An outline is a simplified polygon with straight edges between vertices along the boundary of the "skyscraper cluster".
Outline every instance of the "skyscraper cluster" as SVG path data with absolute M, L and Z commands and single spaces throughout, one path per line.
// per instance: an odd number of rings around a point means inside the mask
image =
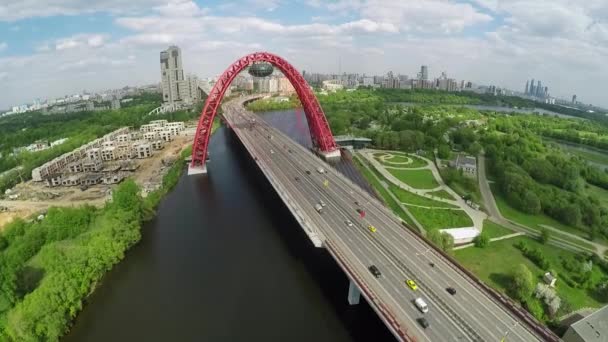
M 525 92 L 526 95 L 540 98 L 544 98 L 549 97 L 548 88 L 547 86 L 543 87 L 542 83 L 539 79 L 535 85 L 535 79 L 533 79 L 529 81 L 526 81 Z

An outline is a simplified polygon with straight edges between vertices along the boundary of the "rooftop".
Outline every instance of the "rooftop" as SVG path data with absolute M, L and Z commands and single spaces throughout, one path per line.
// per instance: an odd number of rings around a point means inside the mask
M 457 165 L 462 166 L 472 167 L 476 167 L 476 158 L 471 156 L 466 156 L 462 154 L 458 154 L 456 162 Z
M 442 234 L 444 232 L 450 234 L 454 239 L 458 239 L 475 238 L 478 234 L 479 236 L 479 230 L 473 227 L 467 227 L 465 228 L 441 229 Z
M 608 338 L 608 305 L 607 305 L 586 317 L 571 325 L 570 328 L 574 330 L 584 341 L 606 341 Z

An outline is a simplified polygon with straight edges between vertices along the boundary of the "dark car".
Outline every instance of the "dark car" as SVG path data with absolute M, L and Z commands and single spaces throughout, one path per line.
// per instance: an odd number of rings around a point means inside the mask
M 306 174 L 310 175 L 311 173 L 311 171 L 307 170 L 306 169 Z
M 417 320 L 421 326 L 425 329 L 429 327 L 430 325 L 427 319 L 423 317 L 422 318 L 418 318 Z
M 296 176 L 295 179 L 297 181 L 301 180 L 300 179 L 300 178 Z
M 446 287 L 446 291 L 452 295 L 455 295 L 456 294 L 456 290 L 452 287 L 448 287 L 447 289 Z
M 381 276 L 381 272 L 379 270 L 375 265 L 370 265 L 369 268 L 370 272 L 377 278 L 379 278 Z

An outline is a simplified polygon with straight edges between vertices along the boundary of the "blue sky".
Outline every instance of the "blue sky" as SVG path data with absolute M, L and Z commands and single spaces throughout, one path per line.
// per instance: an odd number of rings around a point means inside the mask
M 608 77 L 608 3 L 604 0 L 588 0 L 575 5 L 567 0 L 365 0 L 290 0 L 193 1 L 183 0 L 19 0 L 0 0 L 0 108 L 81 91 L 159 82 L 158 52 L 173 43 L 183 48 L 185 71 L 205 77 L 218 75 L 232 61 L 244 54 L 258 50 L 268 50 L 284 56 L 300 69 L 323 72 L 336 72 L 340 61 L 342 71 L 384 75 L 388 71 L 414 76 L 420 64 L 427 64 L 433 77 L 444 71 L 454 78 L 521 89 L 529 78 L 541 79 L 553 95 L 567 98 L 576 92 L 580 100 L 608 106 L 603 84 Z

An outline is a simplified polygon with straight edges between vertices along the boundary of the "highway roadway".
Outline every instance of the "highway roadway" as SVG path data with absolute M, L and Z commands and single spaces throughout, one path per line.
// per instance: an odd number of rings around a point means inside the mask
M 371 306 L 376 310 L 398 339 L 404 339 L 402 333 L 417 341 L 500 341 L 507 335 L 506 341 L 542 341 L 537 335 L 505 308 L 496 302 L 481 288 L 448 260 L 427 245 L 424 241 L 404 227 L 399 218 L 377 200 L 335 170 L 314 154 L 265 122 L 262 118 L 244 109 L 242 105 L 243 99 L 236 99 L 223 105 L 225 118 L 266 175 L 281 186 L 297 204 L 299 214 L 317 229 L 325 247 L 329 249 L 341 266 L 349 271 L 351 280 L 355 278 Z M 418 297 L 423 298 L 429 306 L 428 314 L 421 313 L 412 302 Z M 376 279 L 368 270 L 369 265 L 376 265 L 383 275 Z M 405 285 L 406 278 L 415 280 L 419 289 L 414 291 Z M 425 330 L 417 320 L 424 316 L 431 325 Z M 322 201 L 326 204 L 320 214 L 315 209 L 315 205 Z M 454 287 L 458 293 L 451 295 L 445 290 L 449 287 Z M 365 217 L 361 218 L 356 209 L 365 210 Z M 378 230 L 373 234 L 368 228 L 370 224 Z M 318 173 L 317 167 L 322 167 L 326 172 Z M 352 226 L 347 225 L 346 220 L 353 222 Z

